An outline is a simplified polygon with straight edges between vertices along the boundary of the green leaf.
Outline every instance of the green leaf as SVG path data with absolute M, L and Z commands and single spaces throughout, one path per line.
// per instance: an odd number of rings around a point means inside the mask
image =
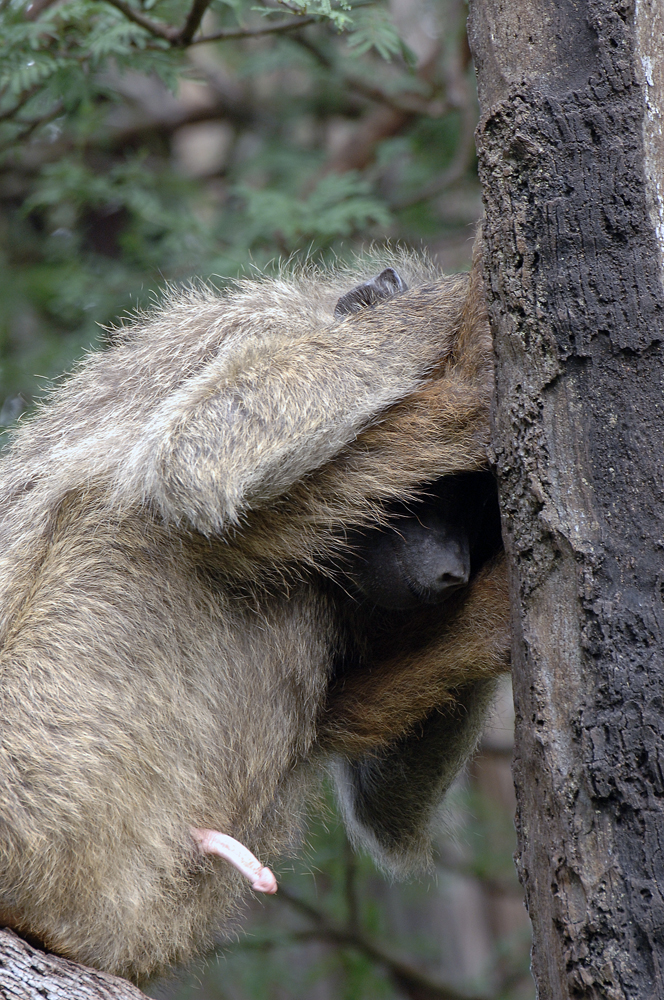
M 386 207 L 372 192 L 369 182 L 350 172 L 342 175 L 330 174 L 322 178 L 306 199 L 273 189 L 256 190 L 239 184 L 235 191 L 245 199 L 247 216 L 253 222 L 253 240 L 279 238 L 285 249 L 295 249 L 305 241 L 320 245 L 329 244 L 334 238 L 347 237 L 371 225 L 387 227 L 391 217 Z
M 351 10 L 351 4 L 346 0 L 290 0 L 288 8 L 284 8 L 284 13 L 292 13 L 303 16 L 317 16 L 332 23 L 338 31 L 345 31 L 352 25 L 353 21 L 345 11 Z M 252 7 L 252 9 L 264 15 L 275 13 L 274 7 L 261 7 Z
M 34 52 L 24 59 L 4 63 L 3 69 L 0 73 L 0 88 L 7 88 L 7 92 L 14 97 L 18 97 L 30 90 L 38 84 L 45 82 L 59 68 L 60 62 L 48 53 Z
M 347 39 L 347 43 L 355 55 L 360 55 L 374 49 L 387 61 L 402 52 L 403 44 L 388 14 L 384 9 L 372 6 L 355 12 L 353 16 L 354 27 Z
M 88 50 L 93 60 L 100 61 L 107 57 L 115 55 L 127 55 L 133 52 L 137 48 L 142 49 L 150 36 L 144 29 L 127 21 L 122 21 L 112 25 L 103 25 L 103 29 L 92 32 L 88 40 Z

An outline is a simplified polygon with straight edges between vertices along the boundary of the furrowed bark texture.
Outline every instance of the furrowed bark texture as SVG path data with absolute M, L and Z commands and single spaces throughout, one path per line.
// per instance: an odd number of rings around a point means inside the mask
M 470 37 L 477 68 L 481 114 L 477 145 L 485 200 L 485 271 L 497 359 L 497 397 L 493 433 L 512 589 L 514 636 L 513 661 L 517 723 L 515 773 L 518 801 L 519 868 L 534 929 L 533 968 L 541 1000 L 573 997 L 633 1000 L 664 997 L 664 280 L 664 0 L 631 4 L 601 0 L 471 0 Z
M 146 995 L 126 981 L 38 950 L 8 929 L 0 930 L 0 997 L 4 1000 L 147 1000 Z

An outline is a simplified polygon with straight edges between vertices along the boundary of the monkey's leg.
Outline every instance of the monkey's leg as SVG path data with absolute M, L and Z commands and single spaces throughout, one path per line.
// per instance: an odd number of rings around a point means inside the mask
M 408 616 L 405 639 L 416 638 L 416 645 L 408 646 L 399 632 L 384 636 L 383 650 L 374 651 L 374 657 L 366 666 L 349 672 L 331 689 L 319 730 L 321 747 L 352 757 L 378 752 L 412 730 L 435 710 L 456 702 L 456 692 L 470 683 L 490 679 L 508 670 L 510 649 L 509 610 L 504 558 L 499 557 L 498 561 L 485 567 L 471 583 L 452 611 L 445 605 L 424 609 L 421 622 L 414 614 Z
M 397 740 L 383 750 L 363 755 L 355 759 L 334 761 L 333 770 L 338 797 L 348 832 L 353 842 L 366 846 L 381 865 L 393 871 L 403 871 L 428 861 L 430 852 L 428 829 L 437 807 L 463 764 L 473 750 L 480 734 L 485 713 L 495 687 L 495 680 L 483 679 L 467 685 L 457 691 L 455 700 L 430 715 L 408 735 Z

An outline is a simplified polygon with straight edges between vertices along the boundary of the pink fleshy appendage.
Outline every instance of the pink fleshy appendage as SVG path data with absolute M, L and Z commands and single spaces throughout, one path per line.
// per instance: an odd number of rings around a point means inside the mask
M 270 894 L 277 893 L 277 880 L 269 868 L 263 866 L 260 862 L 243 844 L 231 837 L 212 830 L 191 828 L 194 839 L 203 853 L 216 855 L 225 859 L 250 881 L 255 891 Z

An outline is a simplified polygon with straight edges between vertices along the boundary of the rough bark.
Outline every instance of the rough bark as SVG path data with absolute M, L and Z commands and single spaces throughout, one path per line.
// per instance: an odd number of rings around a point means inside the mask
M 147 1000 L 144 994 L 125 980 L 83 966 L 54 955 L 45 953 L 33 947 L 9 930 L 0 930 L 0 997 L 4 1000 Z
M 664 1 L 640 0 L 637 6 L 609 0 L 472 0 L 469 32 L 478 75 L 481 116 L 477 144 L 485 202 L 486 277 L 497 355 L 497 397 L 493 433 L 512 590 L 514 636 L 513 661 L 518 733 L 514 771 L 518 802 L 519 869 L 534 927 L 533 969 L 541 999 L 574 997 L 628 1000 L 664 996 L 664 370 L 664 134 Z

